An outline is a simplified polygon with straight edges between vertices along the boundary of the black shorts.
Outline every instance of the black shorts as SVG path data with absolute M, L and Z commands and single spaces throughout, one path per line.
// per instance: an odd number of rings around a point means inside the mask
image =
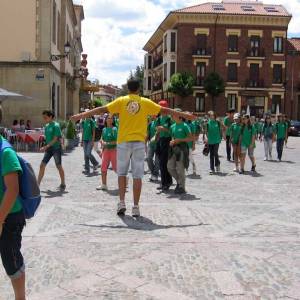
M 62 148 L 60 147 L 56 149 L 52 147 L 48 148 L 50 149 L 47 149 L 44 155 L 44 157 L 42 161 L 43 164 L 47 165 L 51 159 L 53 157 L 55 161 L 56 166 L 61 166 L 62 164 Z
M 22 232 L 25 225 L 26 224 L 24 214 L 22 211 L 17 213 L 13 213 L 8 215 L 3 225 L 2 234 L 0 238 L 0 252 L 3 265 L 8 276 L 13 278 L 17 278 L 25 269 L 23 256 L 22 256 L 21 252 Z

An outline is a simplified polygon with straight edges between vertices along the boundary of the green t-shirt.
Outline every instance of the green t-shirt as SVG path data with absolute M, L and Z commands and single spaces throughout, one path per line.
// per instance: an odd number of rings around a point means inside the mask
M 270 126 L 264 124 L 262 127 L 262 128 L 261 132 L 265 139 L 272 139 L 273 137 L 274 132 L 275 130 L 272 124 L 268 125 Z
M 167 131 L 161 131 L 160 133 L 160 137 L 162 138 L 171 137 L 171 134 L 170 129 L 172 125 L 172 121 L 170 116 L 160 116 L 157 121 L 157 126 L 161 126 L 169 130 Z
M 3 179 L 1 180 L 0 181 L 0 206 L 2 202 L 4 195 L 4 189 L 3 185 L 4 179 L 3 177 L 11 173 L 20 172 L 22 172 L 22 169 L 16 154 L 14 150 L 9 148 L 7 148 L 2 152 L 1 159 L 1 170 L 2 174 L 1 175 Z M 11 210 L 10 209 L 10 213 L 16 213 L 21 211 L 22 209 L 22 205 L 20 199 L 20 197 L 18 196 Z M 3 140 L 2 137 L 1 140 Z
M 285 139 L 286 137 L 287 124 L 283 122 L 279 122 L 281 123 L 276 123 L 275 126 L 276 131 L 277 135 L 277 139 Z
M 201 123 L 200 119 L 196 119 L 198 120 L 194 120 L 192 123 L 194 127 L 195 131 L 195 134 L 198 135 L 200 134 L 201 130 Z
M 173 139 L 184 139 L 188 137 L 191 133 L 190 127 L 185 123 L 183 122 L 179 122 L 181 123 L 176 123 L 171 126 L 171 135 Z
M 115 127 L 109 128 L 111 127 L 106 127 L 103 129 L 102 136 L 102 140 L 105 142 L 117 142 L 118 133 L 118 129 Z M 104 147 L 107 149 L 115 149 L 117 145 L 115 144 L 111 145 L 108 145 Z
M 47 146 L 56 136 L 59 140 L 62 136 L 62 135 L 60 127 L 58 123 L 53 121 L 52 121 L 45 126 L 45 134 L 46 142 Z M 60 141 L 57 141 L 53 146 L 54 149 L 58 149 L 61 145 Z
M 226 132 L 226 136 L 230 136 L 230 128 L 233 123 L 233 119 L 232 121 L 228 116 L 224 118 L 224 125 L 227 127 Z
M 157 129 L 157 120 L 153 120 L 153 122 L 152 120 L 148 126 L 148 135 L 150 142 L 150 146 L 155 146 L 156 144 L 156 142 L 155 141 L 151 141 L 154 136 L 156 135 Z
M 83 132 L 83 136 L 82 140 L 85 141 L 92 141 L 93 139 L 93 132 L 96 127 L 96 124 L 94 120 L 90 119 L 87 119 L 82 122 Z
M 186 123 L 189 127 L 192 134 L 195 135 L 196 133 L 196 124 L 193 122 L 189 122 L 191 123 Z M 189 149 L 192 149 L 193 147 L 193 142 L 189 142 L 188 145 Z
M 208 144 L 212 145 L 216 144 L 220 144 L 222 139 L 221 132 L 221 125 L 219 121 L 213 120 L 209 120 L 207 124 L 207 130 Z
M 240 123 L 233 123 L 230 128 L 230 136 L 233 144 L 236 145 L 239 143 L 241 133 L 241 129 L 242 127 Z
M 252 139 L 255 134 L 255 130 L 253 126 L 252 125 L 250 126 L 243 126 L 241 130 L 242 138 L 241 142 L 241 146 L 244 147 L 248 148 L 252 143 Z

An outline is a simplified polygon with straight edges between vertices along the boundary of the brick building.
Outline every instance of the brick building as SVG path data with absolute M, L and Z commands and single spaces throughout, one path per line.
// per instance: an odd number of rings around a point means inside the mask
M 246 111 L 249 105 L 252 115 L 261 116 L 266 112 L 286 111 L 287 107 L 286 79 L 287 51 L 288 46 L 287 33 L 291 16 L 282 5 L 265 5 L 261 2 L 225 0 L 221 3 L 207 3 L 170 12 L 144 47 L 145 52 L 145 89 L 144 93 L 156 101 L 162 98 L 169 100 L 171 106 L 181 106 L 183 109 L 203 114 L 212 108 L 212 101 L 210 96 L 206 94 L 203 85 L 203 81 L 208 74 L 214 71 L 220 74 L 226 85 L 225 92 L 216 99 L 217 106 L 216 110 L 218 115 L 224 115 L 228 108 L 235 107 L 237 111 Z M 188 72 L 194 75 L 196 84 L 192 96 L 182 99 L 167 92 L 168 87 L 171 76 L 177 72 Z

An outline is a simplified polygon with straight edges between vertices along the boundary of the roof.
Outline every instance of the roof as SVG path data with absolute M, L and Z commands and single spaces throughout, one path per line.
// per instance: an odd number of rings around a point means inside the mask
M 286 17 L 291 16 L 284 6 L 280 5 L 268 4 L 263 4 L 262 2 L 246 1 L 226 1 L 221 2 L 209 2 L 177 10 L 173 11 L 175 13 L 190 13 L 195 14 L 193 13 L 202 14 L 222 14 L 245 15 L 249 15 L 272 16 L 282 16 Z
M 295 50 L 300 51 L 300 38 L 291 38 L 289 39 L 288 40 L 288 41 L 292 49 Z

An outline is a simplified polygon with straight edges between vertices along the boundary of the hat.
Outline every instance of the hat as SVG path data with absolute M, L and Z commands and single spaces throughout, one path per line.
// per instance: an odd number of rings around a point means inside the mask
M 169 108 L 169 105 L 167 101 L 166 100 L 162 100 L 158 103 L 161 107 L 168 108 Z
M 234 116 L 234 120 L 241 118 L 241 115 L 239 113 L 235 113 Z

